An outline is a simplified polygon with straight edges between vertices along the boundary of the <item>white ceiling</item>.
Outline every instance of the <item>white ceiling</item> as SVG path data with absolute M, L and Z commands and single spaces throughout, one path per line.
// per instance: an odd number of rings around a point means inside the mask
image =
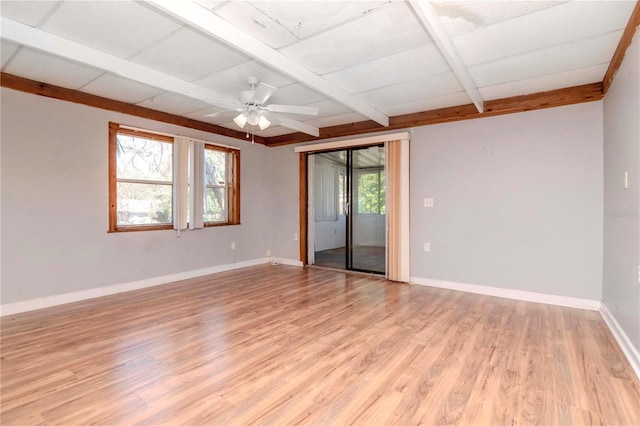
M 249 89 L 245 79 L 252 74 L 278 89 L 268 103 L 318 106 L 319 117 L 289 116 L 314 126 L 324 127 L 372 119 L 371 109 L 387 117 L 471 103 L 469 96 L 412 5 L 403 1 L 196 1 L 201 16 L 214 15 L 242 33 L 223 41 L 193 22 L 177 17 L 162 6 L 163 0 L 151 2 L 115 1 L 0 1 L 0 13 L 5 23 L 16 22 L 38 30 L 36 45 L 22 46 L 10 31 L 0 28 L 1 68 L 3 72 L 236 129 L 233 112 L 205 118 L 205 114 L 224 110 L 201 97 L 184 95 L 190 90 L 171 90 L 173 86 L 156 84 L 157 79 L 144 79 L 144 71 L 154 70 L 204 90 L 200 95 L 213 93 L 237 99 L 240 91 Z M 484 100 L 496 99 L 602 81 L 636 1 L 466 1 L 432 0 L 430 5 Z M 126 78 L 99 62 L 73 60 L 53 51 L 51 34 L 107 54 L 104 58 L 131 63 L 139 78 Z M 247 38 L 265 53 L 262 62 L 230 45 L 237 45 Z M 287 127 L 275 125 L 254 134 L 267 137 L 295 132 Z M 282 66 L 282 57 L 291 67 Z

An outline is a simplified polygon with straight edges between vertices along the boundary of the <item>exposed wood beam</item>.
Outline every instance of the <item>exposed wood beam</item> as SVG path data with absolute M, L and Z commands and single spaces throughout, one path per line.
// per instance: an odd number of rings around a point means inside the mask
M 640 24 L 640 0 L 637 0 L 629 20 L 606 72 L 603 81 L 603 93 L 606 94 L 621 64 L 625 54 L 635 35 Z
M 444 58 L 476 107 L 478 112 L 482 113 L 484 109 L 484 100 L 466 66 L 455 47 L 451 38 L 442 24 L 437 13 L 429 0 L 409 0 L 409 3 L 412 7 L 416 15 L 420 20 L 428 32 Z
M 371 120 L 329 127 L 321 128 L 319 138 L 302 133 L 288 134 L 266 138 L 255 136 L 255 142 L 269 146 L 286 145 L 315 140 L 371 133 L 392 129 L 404 129 L 412 127 L 493 116 L 601 100 L 604 96 L 602 82 L 585 85 L 489 101 L 485 102 L 485 112 L 479 113 L 473 104 L 464 105 L 391 117 L 389 127 L 384 127 Z M 0 86 L 25 92 L 140 117 L 239 139 L 246 140 L 245 133 L 215 125 L 110 99 L 97 96 L 0 72 Z
M 485 101 L 485 112 L 479 113 L 473 104 L 464 105 L 391 117 L 389 127 L 383 127 L 372 121 L 366 121 L 322 128 L 320 130 L 320 139 L 358 135 L 392 129 L 404 129 L 419 126 L 494 116 L 554 107 L 601 100 L 603 96 L 602 83 L 595 83 L 585 85 L 489 101 Z M 318 139 L 302 133 L 296 133 L 267 138 L 267 146 L 275 146 L 299 143 Z
M 157 0 L 152 0 L 148 3 L 236 49 L 287 75 L 313 89 L 335 100 L 383 126 L 388 126 L 389 118 L 371 106 L 345 91 L 274 49 L 240 30 L 193 1 Z
M 15 90 L 70 102 L 144 118 L 221 135 L 246 141 L 246 133 L 176 115 L 106 98 L 32 80 L 5 73 L 0 73 L 0 86 Z M 255 136 L 255 143 L 266 144 L 266 138 Z
M 221 95 L 215 92 L 158 71 L 106 53 L 23 24 L 5 18 L 1 18 L 2 38 L 49 53 L 103 70 L 111 72 L 120 76 L 171 92 L 177 93 L 200 100 L 212 105 L 233 108 L 237 107 L 240 102 L 236 99 Z

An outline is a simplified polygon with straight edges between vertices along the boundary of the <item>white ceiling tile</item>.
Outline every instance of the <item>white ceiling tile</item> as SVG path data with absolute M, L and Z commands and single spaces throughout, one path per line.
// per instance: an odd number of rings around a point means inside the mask
M 399 83 L 403 81 L 414 80 L 448 71 L 450 68 L 434 44 L 431 44 L 402 52 L 323 76 L 328 80 L 350 93 L 357 93 Z
M 0 3 L 0 13 L 3 17 L 34 27 L 38 25 L 57 4 L 55 1 L 10 1 L 2 0 Z
M 352 112 L 350 111 L 352 110 L 334 101 L 328 100 L 323 100 L 325 101 L 315 102 L 307 105 L 307 106 L 316 107 L 319 109 L 318 119 L 319 118 Z
M 431 0 L 439 16 L 442 23 L 449 35 L 454 36 L 467 32 L 525 15 L 544 9 L 562 4 L 563 1 L 497 1 L 441 0 Z
M 359 19 L 340 26 L 281 49 L 280 52 L 319 74 L 326 74 L 350 67 L 430 43 L 430 39 L 411 11 L 404 2 L 390 2 Z
M 84 92 L 129 103 L 138 103 L 150 98 L 164 93 L 163 90 L 109 73 L 106 73 L 85 85 L 80 90 Z
M 30 79 L 67 88 L 77 89 L 103 73 L 103 71 L 97 69 L 86 65 L 63 59 L 56 56 L 45 53 L 28 48 L 23 47 L 16 57 L 6 67 L 5 72 Z
M 319 128 L 339 125 L 344 124 L 353 123 L 367 120 L 367 118 L 357 113 L 349 113 L 347 114 L 342 114 L 334 116 L 326 117 L 305 121 L 305 123 Z
M 43 30 L 54 34 L 126 59 L 143 48 L 177 30 L 181 25 L 139 2 L 125 1 L 65 1 L 47 22 L 42 26 Z
M 546 75 L 605 63 L 610 61 L 612 55 L 616 48 L 622 34 L 622 30 L 609 33 L 523 54 L 469 67 L 469 71 L 479 87 L 494 85 Z
M 3 68 L 7 62 L 18 49 L 19 45 L 15 43 L 5 40 L 0 40 L 0 68 Z
M 599 65 L 546 75 L 538 77 L 501 84 L 479 88 L 481 94 L 487 100 L 498 99 L 569 87 L 602 81 L 608 67 L 607 62 Z
M 220 17 L 247 34 L 259 40 L 273 48 L 277 48 L 289 44 L 298 40 L 291 32 L 281 25 L 275 20 L 266 15 L 252 3 L 248 1 L 241 1 L 239 2 L 230 2 L 219 8 L 214 12 Z
M 456 93 L 463 89 L 455 76 L 452 72 L 446 72 L 437 75 L 402 83 L 357 94 L 356 96 L 370 105 L 376 108 L 382 106 L 391 105 Z
M 210 105 L 202 101 L 194 99 L 175 93 L 165 93 L 155 97 L 154 97 L 138 104 L 140 106 L 177 115 L 186 115 L 209 107 Z
M 381 5 L 380 1 L 302 1 L 298 2 L 290 1 L 243 1 L 239 2 L 229 2 L 215 10 L 216 14 L 238 28 L 255 38 L 275 49 L 294 43 L 337 25 L 362 17 L 364 13 Z
M 550 8 L 455 37 L 454 43 L 464 62 L 469 66 L 552 46 L 625 28 L 635 2 L 627 1 L 575 1 Z
M 306 105 L 310 103 L 319 102 L 327 99 L 326 97 L 298 83 L 294 83 L 283 87 L 279 87 L 275 93 L 268 99 L 267 104 L 281 104 L 302 105 Z
M 291 79 L 277 72 L 254 61 L 248 61 L 226 69 L 212 75 L 196 81 L 194 83 L 203 87 L 207 88 L 223 95 L 239 98 L 240 92 L 251 89 L 247 82 L 247 77 L 252 76 L 256 76 L 259 80 L 276 87 L 281 87 L 293 83 Z
M 394 105 L 390 105 L 378 108 L 379 111 L 389 116 L 395 116 L 419 112 L 468 104 L 472 103 L 466 92 L 462 91 L 456 93 L 425 99 Z
M 249 60 L 250 59 L 209 38 L 188 28 L 184 28 L 145 49 L 130 59 L 134 62 L 149 67 L 187 81 L 191 81 L 203 78 L 219 71 Z
M 228 2 L 230 0 L 195 0 L 196 4 L 197 3 L 208 10 L 212 10 L 215 9 L 221 5 Z

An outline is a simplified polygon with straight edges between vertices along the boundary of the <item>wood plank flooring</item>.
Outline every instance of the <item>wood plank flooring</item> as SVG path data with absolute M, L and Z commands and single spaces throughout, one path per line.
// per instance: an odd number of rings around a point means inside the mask
M 66 425 L 93 424 L 141 425 L 350 424 L 599 424 L 640 425 L 640 384 L 598 313 L 432 288 L 391 283 L 381 278 L 310 268 L 264 265 L 2 318 L 1 403 L 0 420 L 3 425 L 55 424 Z

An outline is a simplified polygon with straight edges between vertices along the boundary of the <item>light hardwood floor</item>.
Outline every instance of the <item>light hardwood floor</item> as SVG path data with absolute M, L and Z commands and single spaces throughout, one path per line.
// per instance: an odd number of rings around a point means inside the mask
M 1 420 L 2 425 L 51 424 L 278 424 L 601 424 L 640 424 L 640 384 L 598 313 L 432 288 L 391 283 L 380 278 L 316 269 L 264 265 L 4 318 L 2 322 Z

